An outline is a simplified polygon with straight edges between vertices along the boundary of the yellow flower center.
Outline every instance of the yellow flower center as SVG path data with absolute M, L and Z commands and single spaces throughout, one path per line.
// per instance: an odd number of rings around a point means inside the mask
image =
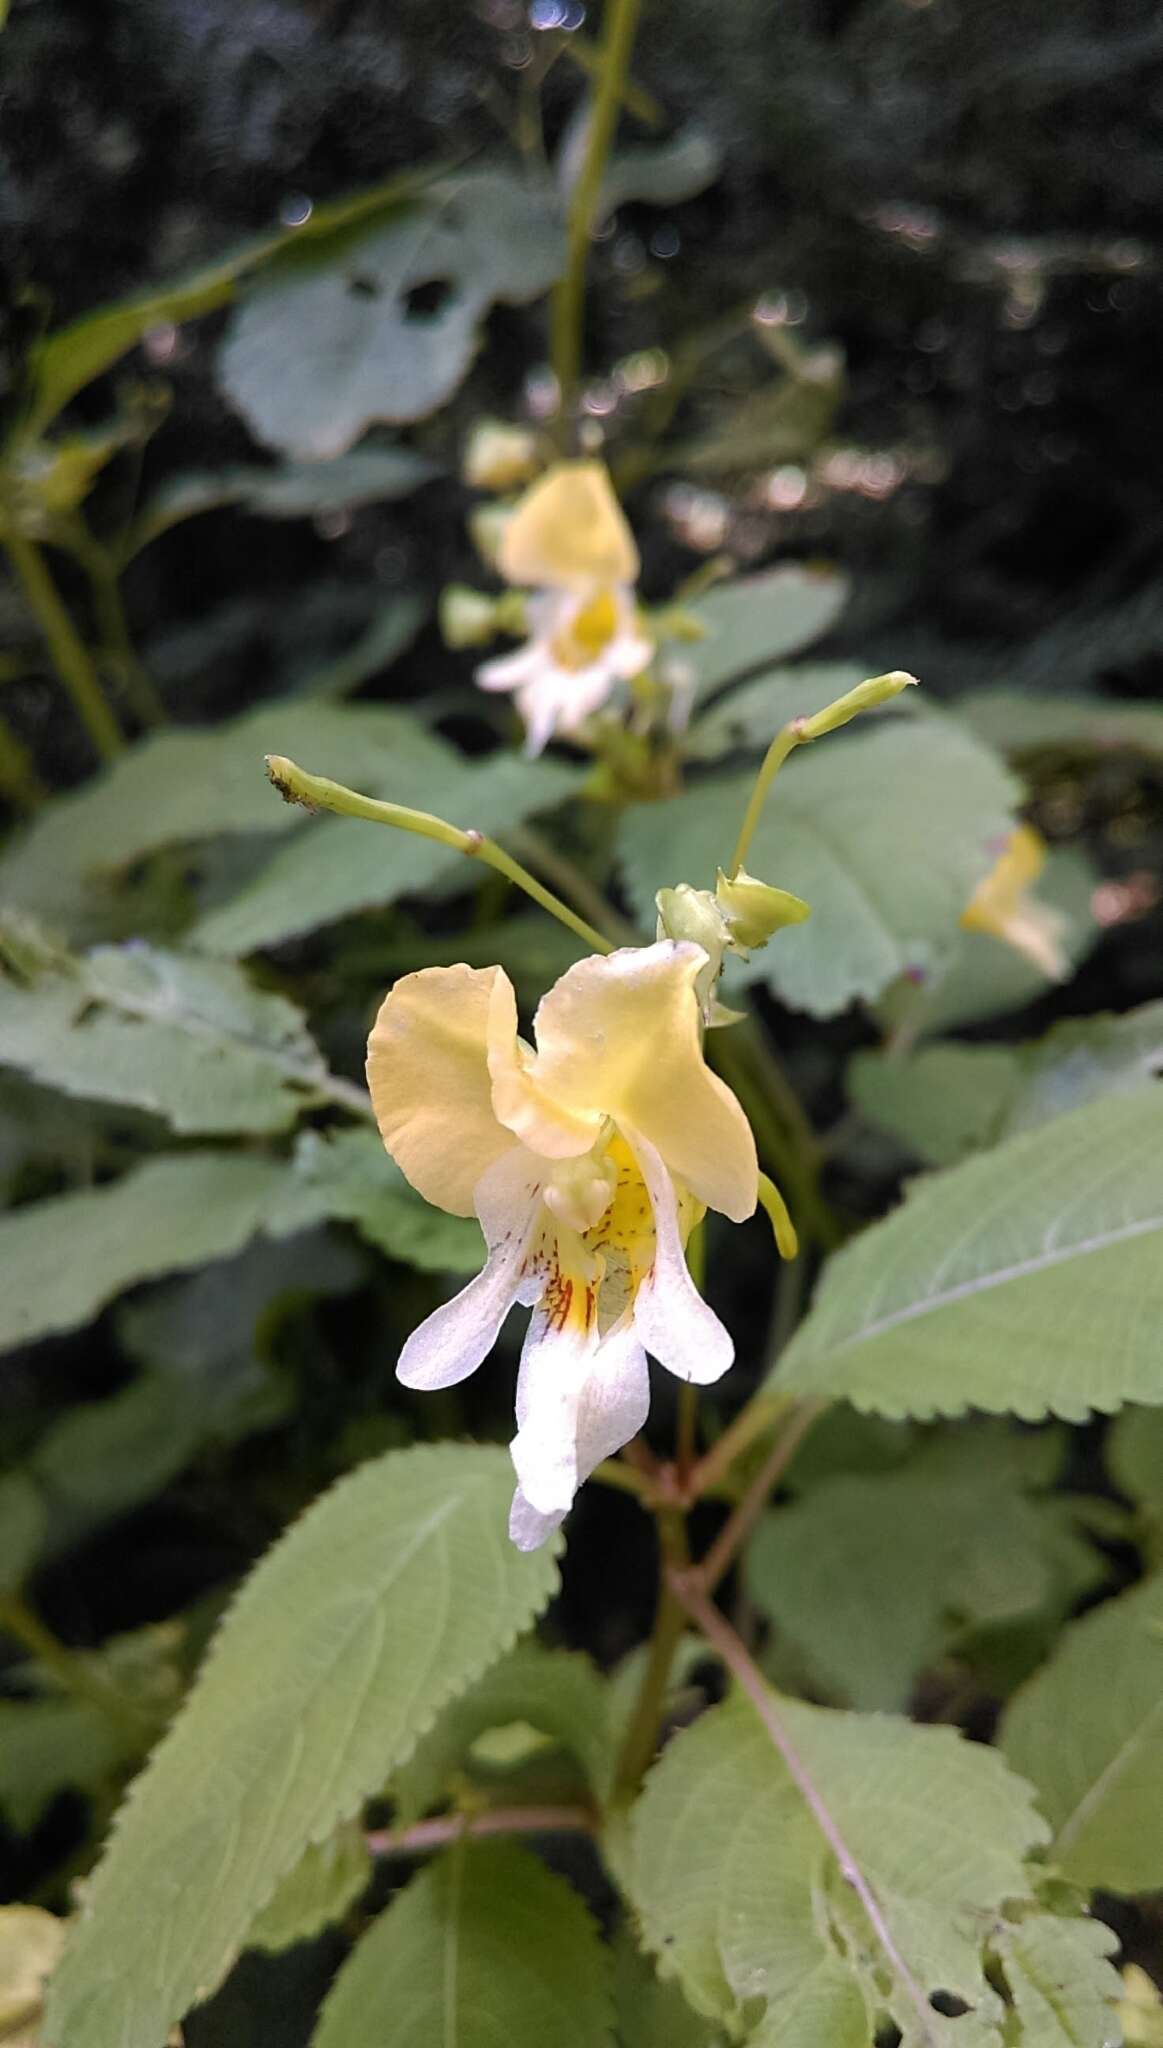
M 553 637 L 550 644 L 553 657 L 559 666 L 568 670 L 581 670 L 596 661 L 616 634 L 618 627 L 618 607 L 614 591 L 607 589 L 601 591 L 578 610 L 569 625 Z
M 632 1151 L 616 1132 L 581 1160 L 560 1163 L 545 1191 L 546 1218 L 526 1260 L 526 1269 L 544 1276 L 543 1306 L 556 1328 L 581 1333 L 595 1326 L 603 1335 L 631 1304 L 654 1263 L 656 1235 L 650 1197 Z M 583 1185 L 590 1198 L 590 1214 L 596 1206 L 599 1182 L 610 1191 L 601 1213 L 588 1228 L 574 1228 L 562 1215 L 572 1207 L 570 1196 Z M 680 1238 L 684 1245 L 706 1211 L 684 1186 L 676 1182 Z

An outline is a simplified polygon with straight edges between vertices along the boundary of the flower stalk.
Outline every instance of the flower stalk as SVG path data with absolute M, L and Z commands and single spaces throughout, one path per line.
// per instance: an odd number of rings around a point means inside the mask
M 566 905 L 493 840 L 475 829 L 461 829 L 430 813 L 362 795 L 330 779 L 309 773 L 284 756 L 266 756 L 267 775 L 285 800 L 311 810 L 325 810 L 335 814 L 382 824 L 433 840 L 493 868 L 561 922 L 595 952 L 606 954 L 612 950 L 611 944 L 598 930 Z
M 58 674 L 97 753 L 106 762 L 113 760 L 124 748 L 125 738 L 104 695 L 95 667 L 66 610 L 38 546 L 14 525 L 5 525 L 2 535 L 3 544 L 29 607 L 35 617 Z

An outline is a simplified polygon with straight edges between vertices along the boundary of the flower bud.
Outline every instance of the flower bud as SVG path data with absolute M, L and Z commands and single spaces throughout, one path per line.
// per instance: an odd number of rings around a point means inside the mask
M 730 879 L 719 869 L 714 899 L 727 928 L 729 946 L 741 952 L 763 947 L 778 930 L 804 921 L 811 913 L 810 906 L 802 899 L 790 892 L 762 882 L 742 868 Z
M 489 569 L 496 569 L 504 532 L 512 518 L 514 507 L 509 503 L 498 502 L 478 504 L 468 515 L 467 524 L 470 537 L 480 559 Z
M 508 492 L 528 482 L 536 473 L 538 466 L 538 439 L 531 429 L 492 419 L 484 419 L 477 423 L 469 435 L 463 465 L 463 479 L 470 487 L 495 492 Z
M 445 644 L 453 650 L 484 645 L 493 639 L 497 629 L 495 615 L 496 607 L 494 599 L 467 586 L 452 584 L 441 592 L 438 608 L 438 623 Z

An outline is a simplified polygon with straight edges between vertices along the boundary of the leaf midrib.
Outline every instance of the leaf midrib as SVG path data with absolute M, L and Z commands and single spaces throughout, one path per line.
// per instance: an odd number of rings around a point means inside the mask
M 1019 1280 L 1025 1279 L 1077 1258 L 1082 1258 L 1163 1229 L 1163 1214 L 1143 1219 L 1054 1250 L 1042 1253 L 959 1283 L 938 1293 L 913 1302 L 851 1332 L 828 1345 L 824 1354 L 830 1356 L 853 1346 L 870 1341 L 904 1324 Z
M 1059 1857 L 1077 1837 L 1097 1806 L 1127 1769 L 1149 1737 L 1163 1729 L 1163 1694 L 1151 1706 L 1141 1720 L 1125 1739 L 1075 1806 L 1058 1832 L 1053 1846 Z

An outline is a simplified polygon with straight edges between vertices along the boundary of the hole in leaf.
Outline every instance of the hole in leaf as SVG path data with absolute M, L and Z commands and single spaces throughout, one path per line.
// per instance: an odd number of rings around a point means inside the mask
M 411 319 L 433 319 L 439 316 L 453 295 L 453 288 L 449 279 L 433 279 L 417 285 L 406 293 L 404 301 L 406 316 Z
M 955 2019 L 972 2011 L 970 2005 L 959 1996 L 943 1990 L 937 1990 L 930 1995 L 929 2003 L 938 2014 Z

